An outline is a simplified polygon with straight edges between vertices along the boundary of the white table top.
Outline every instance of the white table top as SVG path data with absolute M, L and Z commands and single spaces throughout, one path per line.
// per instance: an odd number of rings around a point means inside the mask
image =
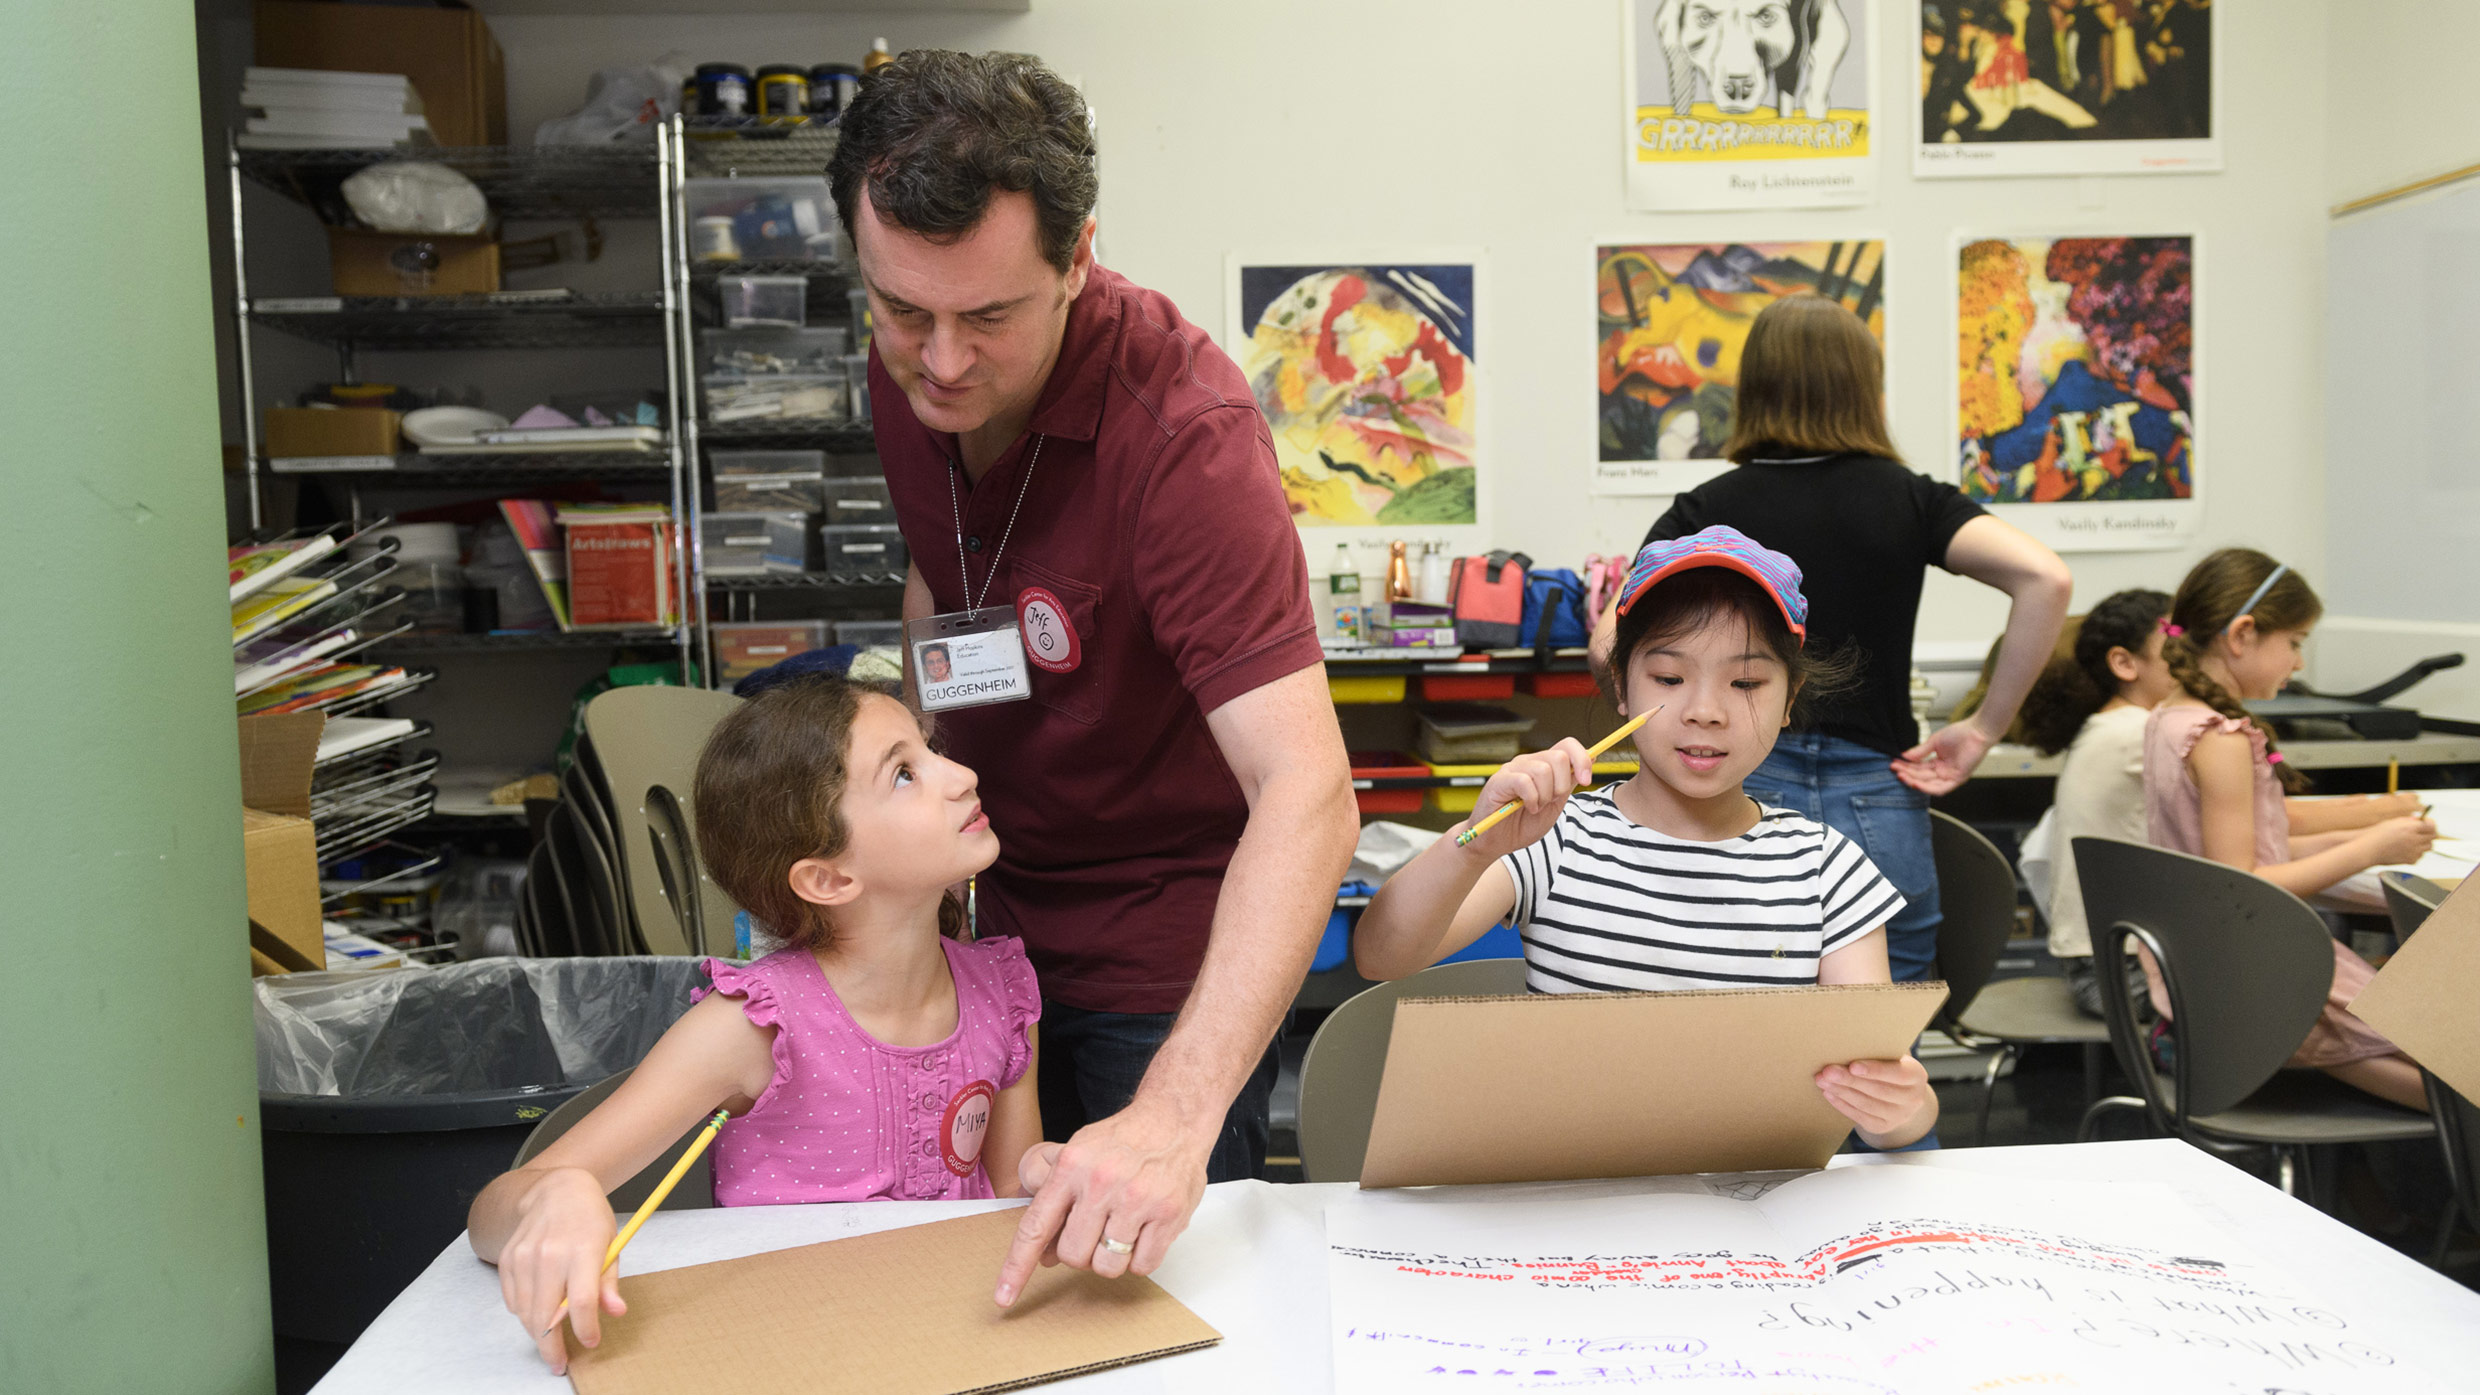
M 2322 1291 L 2354 1300 L 2354 1313 L 2387 1347 L 2451 1388 L 2480 1372 L 2480 1296 L 2178 1140 L 2145 1141 L 1837 1157 L 1832 1165 L 1946 1167 L 1998 1176 L 2085 1181 L 2140 1179 L 2161 1182 L 2270 1259 L 2285 1261 Z M 1331 1391 L 1323 1207 L 1352 1184 L 1286 1185 L 1235 1183 L 1210 1187 L 1190 1230 L 1155 1278 L 1226 1336 L 1219 1347 L 1095 1374 L 1054 1388 L 1096 1392 Z M 475 1259 L 461 1236 L 373 1324 L 318 1387 L 316 1395 L 399 1395 L 448 1390 L 464 1395 L 552 1395 L 569 1387 L 542 1365 L 525 1333 L 501 1305 L 495 1271 Z M 1016 1204 L 1008 1202 L 923 1202 L 667 1211 L 653 1218 L 621 1258 L 623 1273 L 648 1272 L 909 1225 Z M 1714 1179 L 1646 1179 L 1647 1190 L 1701 1189 Z

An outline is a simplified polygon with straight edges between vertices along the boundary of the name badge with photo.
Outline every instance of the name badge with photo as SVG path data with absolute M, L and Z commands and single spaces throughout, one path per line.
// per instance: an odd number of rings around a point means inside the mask
M 1011 607 L 988 607 L 983 609 L 946 613 L 908 622 L 906 628 L 915 684 L 923 711 L 933 712 L 1021 700 L 1031 697 L 1031 686 L 1018 615 Z

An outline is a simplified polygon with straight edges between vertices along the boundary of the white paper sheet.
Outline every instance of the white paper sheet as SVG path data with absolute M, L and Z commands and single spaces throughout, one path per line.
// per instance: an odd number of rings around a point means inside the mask
M 1580 1195 L 1572 1188 L 1496 1188 L 1360 1193 L 1331 1204 L 1327 1218 L 1336 1389 L 1499 1391 L 1634 1389 L 1752 1392 L 1954 1392 L 2015 1389 L 2397 1395 L 2441 1388 L 2390 1351 L 2377 1333 L 2153 1184 L 2005 1183 L 1948 1171 L 1886 1167 L 1830 1170 L 1781 1185 L 1754 1199 L 1674 1188 Z

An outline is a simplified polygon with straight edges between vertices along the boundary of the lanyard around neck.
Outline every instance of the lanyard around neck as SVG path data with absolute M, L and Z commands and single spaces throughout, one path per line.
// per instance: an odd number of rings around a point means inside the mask
M 968 610 L 979 610 L 995 578 L 1003 552 L 1029 487 L 1031 475 L 1038 462 L 1044 440 L 1042 434 L 1036 434 L 1030 456 L 1020 483 L 1019 493 L 997 546 L 993 552 L 980 597 L 974 596 L 965 560 L 964 536 L 962 532 L 960 499 L 955 482 L 957 464 L 948 473 L 961 585 Z

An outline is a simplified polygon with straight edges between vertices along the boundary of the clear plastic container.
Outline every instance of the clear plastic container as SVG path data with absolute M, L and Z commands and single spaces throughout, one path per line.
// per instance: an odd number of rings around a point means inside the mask
M 725 179 L 692 179 L 684 181 L 682 200 L 683 224 L 701 232 L 697 245 L 704 260 L 807 260 L 830 266 L 838 261 L 837 219 L 827 181 L 821 176 Z M 730 219 L 730 236 L 726 238 L 705 233 L 712 219 Z
M 718 277 L 717 290 L 721 312 L 726 325 L 734 329 L 755 327 L 798 328 L 806 326 L 807 276 L 769 276 L 751 275 Z
M 903 574 L 909 562 L 909 552 L 899 529 L 893 523 L 852 526 L 825 525 L 820 529 L 825 574 L 836 576 L 878 576 Z
M 900 648 L 904 640 L 904 623 L 899 620 L 878 620 L 874 621 L 841 621 L 834 625 L 835 643 L 863 648 Z
M 809 515 L 797 511 L 719 512 L 704 513 L 699 522 L 704 569 L 709 575 L 747 575 L 805 571 Z
M 825 452 L 817 450 L 713 450 L 708 453 L 713 473 L 718 479 L 735 476 L 823 475 L 826 463 Z
M 798 511 L 807 515 L 819 514 L 825 507 L 824 480 L 818 472 L 804 474 L 719 476 L 715 480 L 715 508 L 719 511 Z
M 703 370 L 709 374 L 776 375 L 844 374 L 843 360 L 849 353 L 849 332 L 842 326 L 826 326 L 811 328 L 772 327 L 708 330 L 702 333 Z
M 866 352 L 847 356 L 843 360 L 850 392 L 850 417 L 856 423 L 868 423 L 872 418 L 870 404 L 867 364 L 868 358 Z
M 847 295 L 852 341 L 856 350 L 866 351 L 873 338 L 873 320 L 868 297 L 868 292 L 864 289 L 855 288 L 848 291 Z
M 726 686 L 793 656 L 828 646 L 829 622 L 819 620 L 757 622 L 724 622 L 712 624 L 717 675 Z
M 1509 760 L 1517 754 L 1521 737 L 1532 729 L 1536 721 L 1508 709 L 1471 704 L 1459 704 L 1421 711 L 1419 749 L 1430 761 L 1452 763 Z
M 849 420 L 850 401 L 840 364 L 832 374 L 708 374 L 703 383 L 707 419 L 714 423 L 783 419 L 837 424 Z
M 896 522 L 888 485 L 883 475 L 829 479 L 823 482 L 824 502 L 823 506 L 824 522 L 830 525 L 854 525 L 891 523 Z

